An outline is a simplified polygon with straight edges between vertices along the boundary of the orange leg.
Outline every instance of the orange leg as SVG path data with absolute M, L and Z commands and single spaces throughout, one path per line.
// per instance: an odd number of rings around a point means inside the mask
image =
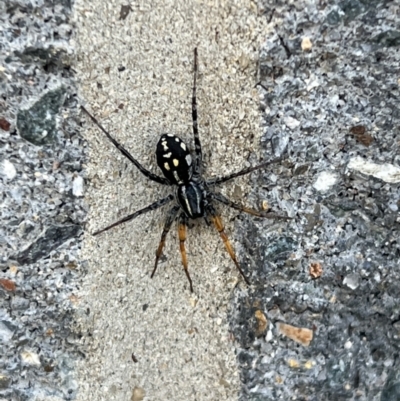
M 157 269 L 159 259 L 161 256 L 163 248 L 164 248 L 166 237 L 175 219 L 179 209 L 179 206 L 174 206 L 169 212 L 166 220 L 157 251 L 156 252 L 156 258 L 154 268 L 151 275 L 152 279 Z
M 189 273 L 188 268 L 187 256 L 185 248 L 186 235 L 187 227 L 187 218 L 186 216 L 183 212 L 180 216 L 178 232 L 179 233 L 180 249 L 182 259 L 182 263 L 184 268 L 185 273 L 189 281 L 190 287 L 190 291 L 193 292 L 193 290 L 192 281 Z
M 224 227 L 220 216 L 217 215 L 216 212 L 212 206 L 208 206 L 208 210 L 211 216 L 211 220 L 215 226 L 220 235 L 229 254 L 243 278 L 248 285 L 250 285 L 250 283 L 246 276 L 244 274 L 238 263 L 237 258 L 233 249 L 232 245 L 229 240 L 224 230 Z

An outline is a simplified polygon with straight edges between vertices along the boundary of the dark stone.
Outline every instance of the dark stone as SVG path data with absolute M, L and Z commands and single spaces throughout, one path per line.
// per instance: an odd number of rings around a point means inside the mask
M 64 50 L 57 49 L 52 46 L 45 48 L 29 46 L 30 47 L 25 48 L 23 52 L 15 51 L 13 57 L 9 57 L 5 60 L 8 62 L 14 61 L 15 58 L 19 58 L 23 64 L 29 64 L 33 63 L 42 66 L 47 72 L 63 68 L 69 68 L 71 63 L 70 57 L 68 55 Z
M 132 7 L 129 5 L 122 5 L 120 9 L 120 15 L 119 19 L 121 20 L 125 20 L 129 14 L 132 10 Z
M 9 388 L 9 387 L 11 383 L 11 378 L 9 376 L 5 376 L 3 373 L 0 377 L 0 389 L 5 389 Z
M 373 41 L 382 46 L 389 47 L 395 47 L 400 46 L 400 31 L 394 30 L 389 30 L 379 34 L 373 38 Z
M 338 12 L 337 10 L 333 10 L 327 15 L 326 20 L 326 22 L 330 25 L 338 25 L 341 21 L 341 17 Z
M 309 164 L 297 164 L 294 169 L 293 171 L 293 175 L 296 176 L 302 175 L 306 173 L 309 170 L 310 166 Z
M 288 258 L 289 254 L 295 250 L 297 246 L 297 242 L 292 239 L 294 238 L 288 237 L 279 237 L 274 241 L 269 244 L 265 249 L 264 260 L 271 262 L 275 262 L 275 263 L 284 261 Z
M 64 101 L 65 93 L 65 87 L 61 87 L 55 90 L 50 91 L 43 95 L 41 99 L 34 104 L 30 109 L 24 110 L 19 110 L 17 117 L 17 128 L 20 136 L 37 146 L 45 145 L 54 142 L 57 135 L 56 117 Z
M 34 263 L 40 259 L 44 258 L 52 251 L 68 240 L 80 234 L 83 229 L 78 225 L 71 225 L 69 226 L 51 226 L 47 228 L 43 235 L 42 235 L 33 243 L 29 247 L 12 258 L 22 265 Z
M 241 351 L 238 356 L 239 363 L 242 365 L 252 366 L 251 365 L 251 364 L 253 360 L 253 355 L 245 351 Z
M 397 369 L 391 372 L 388 377 L 384 387 L 382 391 L 380 401 L 398 401 L 400 398 L 400 371 Z
M 350 21 L 354 20 L 355 18 L 361 14 L 366 11 L 366 7 L 360 1 L 356 0 L 347 0 L 340 2 L 339 5 L 345 15 L 344 17 L 347 22 Z

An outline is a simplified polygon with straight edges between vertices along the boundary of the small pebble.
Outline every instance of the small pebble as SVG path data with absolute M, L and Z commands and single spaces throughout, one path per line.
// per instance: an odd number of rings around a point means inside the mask
M 78 176 L 74 178 L 72 188 L 73 195 L 79 197 L 83 196 L 84 190 L 84 181 L 82 177 L 80 176 Z
M 31 351 L 27 350 L 25 350 L 21 352 L 21 358 L 24 363 L 30 365 L 35 366 L 39 366 L 41 365 L 39 355 Z
M 302 328 L 283 323 L 278 323 L 277 327 L 280 333 L 291 339 L 296 342 L 304 346 L 308 346 L 313 338 L 313 331 L 307 328 Z
M 326 172 L 322 172 L 318 175 L 317 179 L 313 185 L 314 188 L 318 191 L 323 193 L 329 191 L 329 189 L 335 185 L 338 180 L 337 175 L 334 173 L 328 172 L 324 171 Z
M 353 290 L 355 290 L 359 285 L 359 276 L 355 274 L 349 274 L 344 278 L 343 283 L 344 284 L 349 288 Z
M 311 38 L 305 37 L 302 39 L 301 46 L 302 50 L 305 51 L 310 51 L 312 48 L 312 43 L 310 39 Z
M 9 180 L 10 180 L 14 179 L 17 173 L 15 166 L 8 160 L 4 160 L 2 163 L 0 170 L 1 175 L 5 177 Z
M 289 116 L 289 117 L 284 118 L 284 122 L 287 127 L 293 130 L 293 129 L 297 128 L 300 124 L 300 122 L 296 119 L 292 117 Z

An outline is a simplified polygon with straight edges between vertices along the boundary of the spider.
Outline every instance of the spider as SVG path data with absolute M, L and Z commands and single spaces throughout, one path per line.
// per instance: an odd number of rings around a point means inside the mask
M 156 155 L 157 163 L 162 172 L 164 177 L 154 174 L 141 165 L 130 153 L 107 132 L 92 114 L 87 111 L 82 105 L 81 108 L 99 128 L 119 151 L 137 167 L 141 173 L 149 179 L 163 185 L 175 186 L 175 192 L 157 201 L 142 209 L 119 220 L 108 226 L 93 233 L 93 235 L 97 235 L 148 212 L 162 207 L 174 201 L 172 208 L 168 212 L 157 250 L 154 267 L 151 274 L 153 279 L 165 244 L 166 238 L 174 221 L 178 219 L 178 233 L 180 244 L 180 250 L 184 271 L 189 282 L 191 292 L 193 292 L 193 284 L 189 273 L 187 256 L 185 248 L 186 233 L 189 219 L 197 219 L 203 217 L 208 225 L 212 222 L 219 233 L 229 255 L 246 283 L 250 284 L 248 279 L 240 267 L 234 250 L 224 230 L 224 226 L 221 219 L 214 206 L 214 201 L 221 203 L 232 208 L 258 217 L 267 218 L 289 220 L 289 217 L 267 212 L 257 211 L 243 206 L 230 200 L 221 194 L 213 191 L 212 187 L 263 168 L 271 164 L 279 162 L 285 158 L 284 156 L 260 164 L 223 177 L 218 177 L 207 180 L 202 177 L 202 151 L 198 129 L 196 90 L 196 80 L 198 68 L 197 57 L 197 48 L 194 48 L 194 74 L 192 98 L 192 116 L 195 151 L 192 157 L 187 145 L 178 137 L 172 134 L 162 134 L 156 148 Z

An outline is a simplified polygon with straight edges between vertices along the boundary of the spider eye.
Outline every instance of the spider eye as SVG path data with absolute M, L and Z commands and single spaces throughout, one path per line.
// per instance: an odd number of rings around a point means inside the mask
M 186 144 L 177 136 L 170 134 L 163 134 L 158 142 L 156 151 L 157 163 L 164 175 L 170 182 L 172 184 L 179 185 L 184 184 L 189 182 L 192 176 L 192 158 Z

